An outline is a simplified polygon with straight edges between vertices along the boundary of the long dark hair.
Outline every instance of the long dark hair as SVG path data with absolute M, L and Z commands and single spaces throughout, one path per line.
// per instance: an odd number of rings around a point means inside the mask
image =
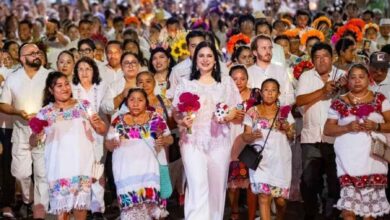
M 198 80 L 200 77 L 200 72 L 197 67 L 197 58 L 199 51 L 203 48 L 207 47 L 211 49 L 214 56 L 215 62 L 215 67 L 212 72 L 212 76 L 217 82 L 221 82 L 221 70 L 219 61 L 218 57 L 218 53 L 216 48 L 213 43 L 206 41 L 202 41 L 204 42 L 199 43 L 196 48 L 194 53 L 192 65 L 192 70 L 190 76 L 190 80 Z
M 101 81 L 99 70 L 95 61 L 92 59 L 88 57 L 83 57 L 79 59 L 75 65 L 74 70 L 73 78 L 72 81 L 74 85 L 78 85 L 80 83 L 80 79 L 78 73 L 78 68 L 79 64 L 83 62 L 88 64 L 88 65 L 92 67 L 93 73 L 92 80 L 92 84 L 94 84 L 99 85 Z
M 50 91 L 50 89 L 53 89 L 58 79 L 63 78 L 61 77 L 67 78 L 67 76 L 61 72 L 57 71 L 54 71 L 49 73 L 45 84 L 43 100 L 43 105 L 41 106 L 45 106 L 51 103 L 55 102 L 55 100 L 54 96 Z
M 160 52 L 166 55 L 169 61 L 168 70 L 167 79 L 165 80 L 168 80 L 171 73 L 172 69 L 176 64 L 176 63 L 171 54 L 170 53 L 170 49 L 165 49 L 161 47 L 158 47 L 150 51 L 151 53 L 149 61 L 149 70 L 153 73 L 155 74 L 156 72 L 156 70 L 154 66 L 153 65 L 153 59 L 154 55 Z

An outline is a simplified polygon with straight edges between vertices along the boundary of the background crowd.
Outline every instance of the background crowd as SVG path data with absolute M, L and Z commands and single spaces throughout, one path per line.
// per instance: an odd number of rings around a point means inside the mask
M 203 0 L 125 0 L 121 1 L 73 0 L 6 0 L 0 2 L 0 143 L 0 219 L 43 219 L 54 215 L 59 219 L 116 219 L 175 219 L 172 213 L 184 206 L 184 219 L 206 219 L 299 219 L 290 215 L 288 210 L 295 203 L 300 204 L 301 219 L 387 219 L 390 212 L 388 181 L 388 160 L 386 156 L 373 154 L 374 142 L 388 143 L 390 130 L 390 9 L 388 0 L 234 0 L 221 1 Z M 249 169 L 238 157 L 248 146 L 262 152 L 262 159 L 257 169 Z

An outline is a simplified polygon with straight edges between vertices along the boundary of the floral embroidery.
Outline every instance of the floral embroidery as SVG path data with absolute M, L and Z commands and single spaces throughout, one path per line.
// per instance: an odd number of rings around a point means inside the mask
M 229 172 L 229 176 L 228 181 L 241 180 L 245 180 L 249 178 L 248 171 L 248 169 L 243 162 L 237 161 L 233 161 L 230 163 Z
M 133 207 L 133 206 L 145 203 L 154 203 L 159 204 L 161 201 L 160 197 L 160 193 L 156 188 L 146 187 L 145 188 L 141 188 L 137 191 L 133 191 L 122 194 L 121 193 L 118 197 L 119 204 L 120 204 L 122 209 Z
M 283 188 L 274 186 L 264 183 L 253 183 L 251 184 L 252 190 L 253 192 L 257 194 L 261 193 L 263 194 L 270 195 L 273 197 L 279 197 L 288 198 L 289 194 L 289 188 Z
M 71 178 L 65 178 L 56 180 L 49 183 L 50 190 L 50 194 L 52 197 L 65 196 L 72 195 L 77 196 L 78 193 L 82 191 L 89 193 L 91 189 L 92 180 L 90 177 L 86 176 L 75 176 Z
M 335 110 L 339 113 L 341 118 L 348 117 L 350 114 L 358 116 L 359 110 L 359 108 L 363 105 L 359 105 L 353 106 L 346 103 L 342 100 L 341 99 L 337 99 L 332 102 L 331 107 L 331 108 Z M 370 104 L 373 108 L 373 110 L 379 113 L 382 111 L 382 104 L 385 99 L 384 95 L 380 93 L 375 93 L 375 96 L 373 102 L 369 104 L 362 104 L 366 106 Z
M 344 175 L 339 177 L 339 179 L 341 187 L 352 186 L 359 188 L 370 187 L 386 187 L 387 185 L 387 176 L 384 174 L 373 174 L 371 175 L 359 176 L 353 177 L 355 176 Z
M 52 103 L 46 106 L 40 110 L 39 114 L 43 115 L 44 119 L 48 121 L 49 125 L 49 126 L 57 122 L 57 121 L 70 120 L 77 118 L 83 118 L 87 120 L 88 120 L 88 114 L 87 110 L 90 105 L 88 101 L 87 100 L 83 100 L 79 102 L 72 108 L 68 109 L 66 109 L 61 112 L 55 109 Z
M 151 137 L 156 138 L 157 138 L 157 134 L 163 133 L 166 131 L 167 127 L 166 123 L 162 117 L 157 113 L 153 112 L 150 120 L 146 123 L 142 125 L 129 125 L 125 124 L 124 119 L 125 114 L 119 116 L 113 120 L 112 125 L 113 126 L 120 136 L 120 138 L 129 139 L 146 139 Z M 163 123 L 166 125 L 164 126 L 165 130 L 161 131 L 161 126 L 152 126 L 157 123 Z

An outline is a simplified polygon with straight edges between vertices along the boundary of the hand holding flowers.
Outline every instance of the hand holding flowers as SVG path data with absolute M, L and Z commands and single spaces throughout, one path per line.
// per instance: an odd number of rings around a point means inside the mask
M 185 92 L 181 94 L 179 98 L 179 102 L 177 106 L 178 111 L 184 115 L 183 119 L 182 120 L 182 125 L 187 128 L 187 133 L 189 134 L 193 133 L 191 131 L 192 124 L 195 117 L 194 113 L 198 111 L 200 107 L 199 98 L 199 96 L 195 94 L 189 92 Z
M 31 146 L 36 147 L 42 147 L 44 143 L 45 136 L 43 131 L 45 127 L 49 126 L 48 125 L 48 123 L 46 120 L 42 120 L 36 117 L 33 117 L 29 122 L 29 127 L 31 128 L 32 132 L 32 134 L 29 141 Z

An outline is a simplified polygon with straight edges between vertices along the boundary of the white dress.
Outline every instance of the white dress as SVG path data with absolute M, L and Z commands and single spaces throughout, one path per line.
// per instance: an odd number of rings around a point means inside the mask
M 39 119 L 48 121 L 48 125 L 45 129 L 46 138 L 45 143 L 45 158 L 46 174 L 49 185 L 50 212 L 54 214 L 69 212 L 73 209 L 89 209 L 91 201 L 92 165 L 94 161 L 93 150 L 94 144 L 93 129 L 89 122 L 87 110 L 90 106 L 86 100 L 78 103 L 73 107 L 62 112 L 54 108 L 52 103 L 41 109 L 37 115 Z
M 142 125 L 129 125 L 125 123 L 123 119 L 126 114 L 121 114 L 113 120 L 111 129 L 119 135 L 120 139 L 120 146 L 113 151 L 112 164 L 113 162 L 113 174 L 116 186 L 118 199 L 121 209 L 121 219 L 125 220 L 130 219 L 138 220 L 139 219 L 147 219 L 154 218 L 158 219 L 166 214 L 160 196 L 160 181 L 159 164 L 156 158 L 154 149 L 155 143 L 156 131 L 154 123 L 159 120 L 165 122 L 163 118 L 156 113 L 147 111 L 151 116 L 149 121 Z M 170 134 L 169 130 L 166 126 L 165 130 L 159 131 L 164 137 Z
M 341 210 L 345 209 L 353 212 L 357 215 L 366 217 L 370 216 L 377 217 L 390 212 L 390 206 L 386 198 L 385 192 L 385 188 L 387 184 L 387 174 L 388 166 L 387 162 L 371 155 L 371 136 L 365 132 L 350 132 L 339 136 L 335 138 L 334 147 L 336 156 L 337 174 L 339 178 L 341 189 L 340 195 L 341 197 L 337 203 L 336 207 Z M 338 125 L 343 126 L 348 124 L 356 120 L 361 120 L 356 115 L 358 106 L 353 106 L 346 103 L 342 99 L 337 99 L 332 102 L 331 108 L 329 110 L 328 118 L 338 120 Z M 367 119 L 371 120 L 377 123 L 383 123 L 384 121 L 381 112 L 385 112 L 390 110 L 390 104 L 383 94 L 376 92 L 373 102 L 368 104 L 376 109 L 368 115 Z M 372 135 L 386 141 L 385 136 L 380 133 L 372 132 Z
M 258 167 L 255 171 L 251 169 L 249 171 L 252 192 L 256 194 L 260 193 L 270 195 L 274 197 L 279 197 L 288 198 L 291 181 L 292 163 L 292 156 L 290 144 L 285 133 L 276 129 L 274 125 L 266 144 L 262 153 L 263 157 Z M 261 117 L 255 107 L 249 109 L 244 119 L 244 125 L 249 126 L 255 129 L 260 129 L 263 135 L 263 138 L 257 139 L 253 144 L 263 145 L 272 123 L 272 121 Z M 295 122 L 290 112 L 287 119 L 289 125 Z M 258 145 L 257 150 L 262 149 Z

